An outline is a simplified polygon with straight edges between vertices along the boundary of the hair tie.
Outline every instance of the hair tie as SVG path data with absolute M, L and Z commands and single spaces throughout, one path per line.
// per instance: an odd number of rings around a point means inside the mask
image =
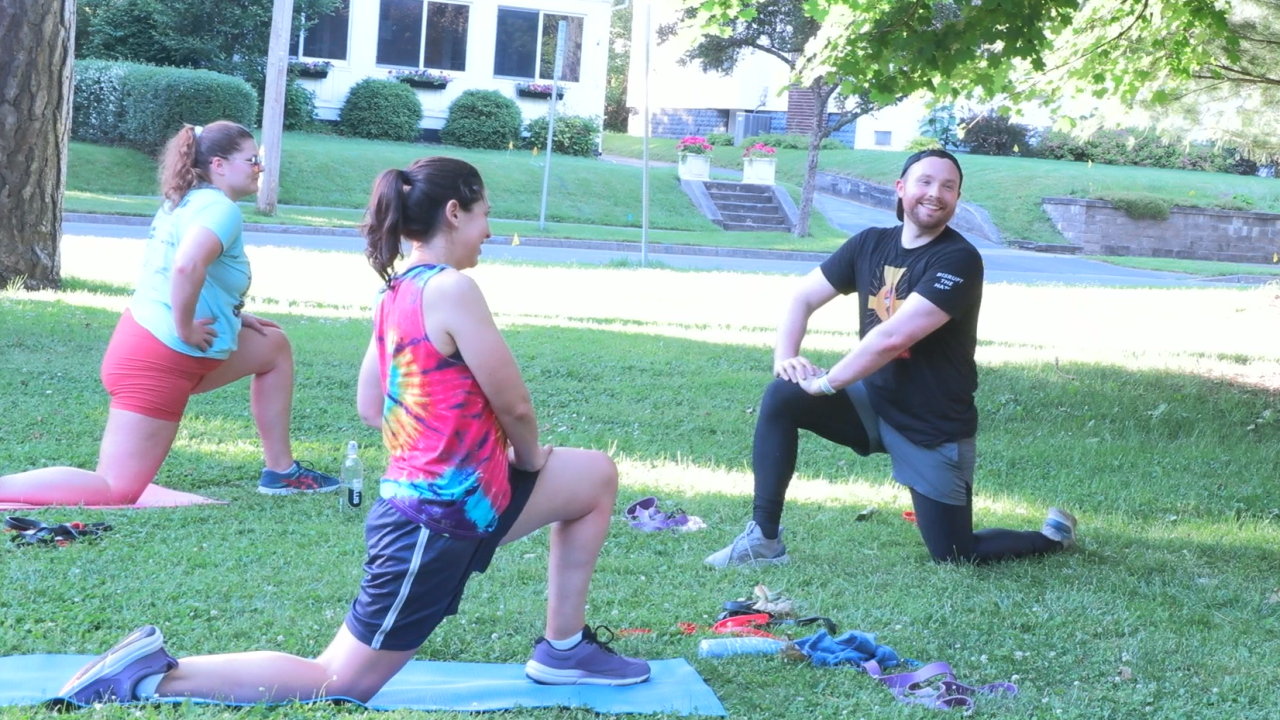
M 200 136 L 204 128 L 203 126 L 194 126 L 193 131 L 194 137 L 198 139 Z

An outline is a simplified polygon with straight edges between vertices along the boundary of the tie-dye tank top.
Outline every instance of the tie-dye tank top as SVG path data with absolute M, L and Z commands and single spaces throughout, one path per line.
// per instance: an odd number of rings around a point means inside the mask
M 496 416 L 477 381 L 461 357 L 444 357 L 428 339 L 423 320 L 422 294 L 427 282 L 448 266 L 420 264 L 401 273 L 382 294 L 375 312 L 375 332 L 384 397 L 382 428 L 390 463 L 380 483 L 380 495 L 410 520 L 450 537 L 480 538 L 492 532 L 510 499 L 506 440 Z

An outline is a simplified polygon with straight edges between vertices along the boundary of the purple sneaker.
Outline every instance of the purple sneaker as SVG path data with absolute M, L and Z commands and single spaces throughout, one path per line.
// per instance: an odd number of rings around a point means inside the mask
M 567 650 L 557 650 L 543 637 L 535 641 L 533 655 L 526 664 L 526 676 L 538 683 L 553 685 L 605 685 L 620 686 L 640 683 L 650 679 L 650 667 L 646 661 L 620 655 L 607 646 L 609 641 L 601 642 L 590 628 L 584 626 L 582 641 Z M 607 628 L 602 628 L 608 632 L 611 642 L 614 633 Z
M 162 633 L 155 626 L 147 625 L 134 631 L 109 650 L 81 669 L 59 692 L 59 696 L 81 705 L 111 702 L 129 702 L 136 700 L 135 689 L 138 682 L 148 676 L 165 673 L 177 667 L 177 661 L 164 650 Z

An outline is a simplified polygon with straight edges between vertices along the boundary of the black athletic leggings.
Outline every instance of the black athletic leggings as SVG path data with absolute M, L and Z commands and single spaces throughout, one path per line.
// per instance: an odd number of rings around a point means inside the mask
M 753 460 L 755 487 L 753 518 L 766 537 L 777 537 L 787 488 L 795 470 L 800 429 L 808 430 L 828 440 L 866 454 L 868 447 L 867 433 L 847 393 L 839 392 L 830 396 L 812 396 L 791 381 L 780 379 L 772 382 L 766 390 L 761 405 L 754 437 Z M 980 563 L 1051 552 L 1062 549 L 1061 544 L 1036 531 L 990 529 L 974 532 L 972 525 L 972 490 L 970 486 L 966 491 L 966 505 L 954 505 L 943 503 L 911 490 L 917 524 L 927 548 L 935 561 Z

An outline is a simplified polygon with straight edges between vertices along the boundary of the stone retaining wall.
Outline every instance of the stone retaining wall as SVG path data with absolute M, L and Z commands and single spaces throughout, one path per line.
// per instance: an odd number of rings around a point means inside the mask
M 1073 198 L 1042 198 L 1042 207 L 1069 243 L 1082 246 L 1085 254 L 1157 257 L 1249 263 L 1272 263 L 1276 253 L 1280 252 L 1280 214 L 1172 207 L 1168 220 L 1136 220 L 1128 217 L 1124 211 L 1107 202 Z

